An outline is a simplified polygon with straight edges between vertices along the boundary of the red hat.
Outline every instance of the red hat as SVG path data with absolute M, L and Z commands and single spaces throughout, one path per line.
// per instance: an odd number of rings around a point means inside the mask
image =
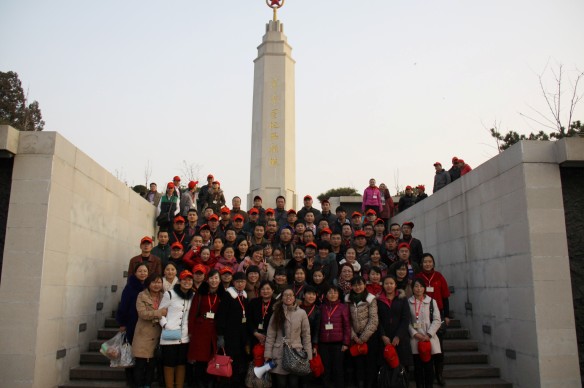
M 215 214 L 211 214 L 213 215 L 209 216 L 208 221 L 213 221 L 211 220 L 218 221 L 219 219 L 219 217 Z
M 452 158 L 452 162 L 453 164 L 458 162 L 458 158 L 456 156 Z
M 435 166 L 442 166 L 440 162 L 436 162 L 432 165 Z
M 320 231 L 320 235 L 325 234 L 332 234 L 332 230 L 329 228 L 325 228 Z
M 207 271 L 207 268 L 202 264 L 196 264 L 193 268 L 193 273 L 201 272 L 206 275 Z
M 324 372 L 324 366 L 319 352 L 310 360 L 310 366 L 311 370 L 315 377 L 320 377 Z
M 174 223 L 184 223 L 185 221 L 185 219 L 181 216 L 176 216 L 174 219 Z
M 411 190 L 412 188 L 412 186 L 408 185 L 407 187 L 406 185 L 406 190 L 409 190 L 407 189 Z
M 368 347 L 367 343 L 359 344 L 356 343 L 350 347 L 350 354 L 354 357 L 362 355 L 366 355 L 368 352 Z
M 366 238 L 366 236 L 365 232 L 361 230 L 356 230 L 354 234 L 354 238 L 356 238 L 361 237 Z
M 259 214 L 259 210 L 256 208 L 254 207 L 250 209 L 249 212 L 250 216 L 252 214 Z
M 391 368 L 396 368 L 399 364 L 399 358 L 396 350 L 395 347 L 390 344 L 387 344 L 384 349 L 383 356 L 385 360 L 390 367 Z
M 214 176 L 211 174 L 210 173 L 207 177 L 207 180 L 212 179 L 214 179 Z
M 389 239 L 391 239 L 395 240 L 395 238 L 392 234 L 388 234 L 382 239 L 385 241 Z
M 310 242 L 306 244 L 305 247 L 306 248 L 311 247 L 315 249 L 317 249 L 317 245 L 313 242 Z
M 173 179 L 173 181 L 177 181 L 180 182 L 181 180 L 179 176 L 175 176 Z
M 184 248 L 182 244 L 179 242 L 175 242 L 171 244 L 171 249 L 173 249 L 177 248 L 182 250 Z
M 408 243 L 404 242 L 403 242 L 398 245 L 398 251 L 403 248 L 406 248 L 411 251 L 410 245 Z
M 419 341 L 418 344 L 418 350 L 419 356 L 423 363 L 424 362 L 429 362 L 432 356 L 431 351 L 432 351 L 432 347 L 430 341 Z
M 406 225 L 404 226 L 408 226 L 413 229 L 414 227 L 414 223 L 410 221 L 406 221 L 408 222 L 404 222 L 402 225 L 402 226 Z
M 244 219 L 244 217 L 240 214 L 236 214 L 233 219 L 235 221 L 239 220 L 243 221 Z
M 220 212 L 222 213 L 220 214 L 230 214 L 230 209 L 228 207 L 224 206 L 225 207 L 222 207 Z
M 275 214 L 275 213 L 274 209 L 270 208 L 266 209 L 265 213 L 268 214 Z
M 312 200 L 312 197 L 309 195 L 305 195 L 304 198 L 304 200 L 308 199 Z
M 330 205 L 330 203 L 329 199 L 326 198 L 321 201 L 322 204 L 327 203 L 329 203 Z
M 212 184 L 216 184 L 220 186 L 221 185 L 219 181 L 213 181 Z
M 188 277 L 193 278 L 193 274 L 189 271 L 188 270 L 184 270 L 180 273 L 179 278 L 181 280 L 182 280 Z
M 362 214 L 356 211 L 352 213 L 351 218 L 357 217 L 361 217 L 362 215 Z
M 195 187 L 196 187 L 196 186 L 198 183 L 198 181 L 190 181 L 188 184 L 188 188 L 191 189 Z
M 462 159 L 458 159 L 458 163 L 466 164 L 464 163 L 466 162 Z
M 169 182 L 167 185 L 167 189 L 174 189 L 175 187 L 174 183 L 173 182 Z
M 379 218 L 378 218 L 374 221 L 374 225 L 382 224 L 384 225 L 385 223 L 383 219 Z
M 231 268 L 226 266 L 226 267 L 221 268 L 219 272 L 220 272 L 221 275 L 227 273 L 233 274 L 234 272 L 235 271 Z
M 148 236 L 145 236 L 141 239 L 140 244 L 140 245 L 146 242 L 148 242 L 152 244 L 153 243 L 153 239 L 152 238 Z
M 366 215 L 376 215 L 377 213 L 376 211 L 372 209 L 368 209 L 366 213 Z
M 199 231 L 206 230 L 210 230 L 210 228 L 208 224 L 203 224 L 199 229 Z
M 258 200 L 263 201 L 261 197 L 262 196 L 256 195 L 253 200 L 254 201 Z
M 288 214 L 296 214 L 296 211 L 293 209 L 289 209 L 287 213 Z
M 423 185 L 419 185 L 416 187 L 420 190 L 426 191 L 425 190 L 425 186 Z

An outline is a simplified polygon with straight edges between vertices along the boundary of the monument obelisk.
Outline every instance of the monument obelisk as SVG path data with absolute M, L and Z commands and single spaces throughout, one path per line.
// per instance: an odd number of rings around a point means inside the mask
M 283 24 L 277 19 L 277 10 L 283 6 L 285 0 L 266 0 L 267 5 L 273 9 L 273 18 L 266 26 L 266 32 L 258 49 L 258 55 L 254 62 L 254 78 L 251 156 L 250 183 L 250 192 L 247 199 L 249 209 L 253 204 L 253 199 L 257 194 L 262 198 L 264 208 L 275 207 L 275 198 L 280 195 L 285 196 L 288 208 L 296 206 L 295 139 L 295 62 L 291 56 L 291 48 L 283 31 Z

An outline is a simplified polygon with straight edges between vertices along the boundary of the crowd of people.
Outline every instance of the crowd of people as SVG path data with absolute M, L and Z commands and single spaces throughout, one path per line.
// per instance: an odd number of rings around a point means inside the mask
M 248 211 L 242 211 L 240 197 L 233 197 L 231 208 L 226 207 L 220 183 L 210 174 L 206 191 L 196 189 L 197 182 L 190 182 L 181 193 L 179 177 L 168 183 L 164 195 L 146 197 L 157 209 L 157 239 L 146 236 L 140 240 L 140 254 L 130 259 L 127 282 L 116 318 L 132 345 L 136 363 L 127 376 L 132 386 L 149 387 L 155 378 L 163 380 L 166 387 L 182 387 L 186 384 L 198 387 L 219 386 L 243 387 L 249 364 L 259 357 L 277 364 L 270 372 L 275 387 L 306 387 L 314 383 L 316 376 L 298 376 L 283 368 L 282 361 L 284 336 L 292 348 L 306 351 L 309 359 L 320 356 L 325 374 L 317 380 L 318 386 L 343 387 L 346 383 L 361 387 L 376 387 L 377 372 L 384 363 L 384 352 L 389 344 L 396 350 L 401 366 L 414 369 L 417 387 L 433 387 L 434 380 L 443 386 L 442 336 L 449 321 L 449 288 L 445 279 L 437 270 L 434 256 L 424 251 L 420 240 L 413 236 L 414 223 L 391 223 L 390 201 L 381 201 L 387 188 L 377 187 L 373 178 L 364 193 L 362 212 L 354 212 L 349 216 L 341 205 L 332 213 L 328 199 L 322 201 L 320 210 L 314 208 L 312 196 L 305 195 L 301 210 L 287 209 L 285 197 L 278 197 L 274 208 L 263 209 L 261 196 L 254 197 L 254 206 Z M 207 364 L 218 351 L 232 357 L 233 376 L 229 379 L 219 379 L 207 373 Z

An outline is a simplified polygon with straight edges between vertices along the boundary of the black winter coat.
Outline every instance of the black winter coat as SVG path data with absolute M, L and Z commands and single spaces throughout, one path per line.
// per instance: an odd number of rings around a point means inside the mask
M 138 296 L 138 294 L 144 290 L 144 286 L 135 275 L 131 275 L 128 279 L 128 281 L 122 293 L 121 300 L 116 315 L 116 320 L 119 325 L 126 327 L 126 336 L 129 343 L 132 343 L 136 325 L 138 320 L 138 315 L 136 307 L 136 303 Z
M 247 323 L 242 321 L 243 315 L 243 311 L 234 288 L 230 287 L 222 299 L 218 309 L 216 318 L 217 332 L 217 336 L 224 336 L 226 354 L 232 357 L 236 357 L 245 355 L 245 347 L 248 342 L 248 338 Z M 246 297 L 240 297 L 241 301 L 246 311 L 246 320 L 247 322 L 249 312 L 249 304 Z
M 379 300 L 378 302 L 379 332 L 380 336 L 387 336 L 391 340 L 397 336 L 400 342 L 396 349 L 398 353 L 398 356 L 402 365 L 408 365 L 411 358 L 411 348 L 408 327 L 410 323 L 410 309 L 406 298 L 402 298 L 396 297 L 391 304 L 391 308 L 385 303 Z

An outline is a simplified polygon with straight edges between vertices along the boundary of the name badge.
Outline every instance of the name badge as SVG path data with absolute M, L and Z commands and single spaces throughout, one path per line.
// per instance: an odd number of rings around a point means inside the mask
M 245 316 L 243 317 L 242 318 L 241 322 L 244 323 L 246 323 L 246 317 Z
M 205 316 L 208 319 L 214 319 L 215 313 L 211 312 L 207 312 Z
M 427 287 L 426 290 L 428 292 L 434 292 L 434 287 Z
M 325 324 L 325 330 L 332 330 L 333 328 L 333 324 L 331 323 L 327 323 L 329 324 Z
M 413 326 L 415 329 L 419 329 L 422 328 L 422 324 L 420 323 L 414 323 Z
M 263 330 L 264 328 L 263 323 L 259 323 L 258 326 L 258 330 Z
M 374 194 L 373 197 L 373 199 L 377 199 L 377 195 Z

